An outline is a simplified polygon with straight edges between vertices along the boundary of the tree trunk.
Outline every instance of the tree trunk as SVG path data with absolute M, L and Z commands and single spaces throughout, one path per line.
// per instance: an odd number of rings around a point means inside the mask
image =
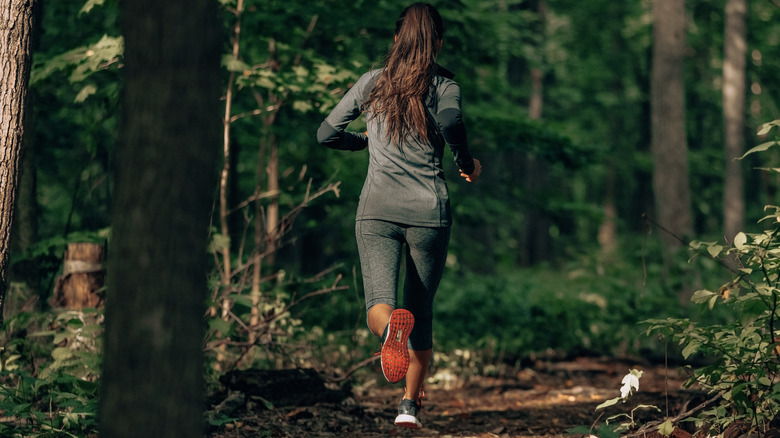
M 653 32 L 653 54 L 651 84 L 652 153 L 654 166 L 653 175 L 653 186 L 657 211 L 657 221 L 668 231 L 662 233 L 668 254 L 681 246 L 680 239 L 689 238 L 692 231 L 692 217 L 688 176 L 687 142 L 686 137 L 683 74 L 683 66 L 686 44 L 685 36 L 686 26 L 685 3 L 681 0 L 654 0 L 652 6 L 654 27 Z
M 524 179 L 524 185 L 535 198 L 526 214 L 527 219 L 525 225 L 525 258 L 528 264 L 534 264 L 551 259 L 553 243 L 550 234 L 551 221 L 546 210 L 546 191 L 548 187 L 549 175 L 547 163 L 535 157 L 528 155 L 525 160 Z M 528 104 L 528 115 L 530 120 L 541 120 L 543 115 L 543 85 L 544 73 L 540 67 L 530 67 L 527 72 L 531 79 L 532 89 Z M 537 30 L 543 36 L 546 16 L 546 0 L 538 0 L 527 5 L 538 14 L 540 19 Z
M 747 0 L 728 0 L 726 6 L 726 16 L 722 98 L 725 133 L 725 150 L 726 162 L 724 180 L 724 229 L 726 241 L 731 242 L 736 234 L 743 230 L 745 213 L 744 184 L 742 174 L 742 162 L 734 159 L 743 154 L 744 144 L 744 136 L 743 132 L 745 108 L 746 64 L 747 47 L 745 21 L 747 9 Z
M 218 3 L 208 0 L 138 0 L 121 3 L 122 29 L 126 42 L 122 116 L 116 156 L 117 168 L 109 264 L 105 344 L 100 415 L 101 437 L 203 437 L 204 390 L 202 349 L 206 290 L 206 247 L 219 150 L 220 42 Z
M 260 304 L 262 296 L 262 277 L 263 265 L 266 253 L 267 241 L 267 233 L 265 227 L 265 216 L 262 197 L 254 202 L 255 219 L 254 224 L 254 244 L 252 274 L 251 293 L 250 291 L 251 302 L 250 319 L 249 323 L 250 327 L 256 327 L 260 320 L 261 313 Z M 266 132 L 261 138 L 258 156 L 258 162 L 256 174 L 256 185 L 255 194 L 262 194 L 262 183 L 265 172 L 265 157 L 267 146 L 267 135 L 268 127 L 266 124 Z M 248 339 L 250 343 L 254 344 L 257 339 L 257 331 L 250 331 Z
M 104 269 L 103 265 L 104 257 L 104 250 L 102 245 L 94 243 L 83 242 L 81 243 L 70 243 L 64 255 L 62 274 L 56 281 L 52 302 L 52 307 L 63 307 L 67 309 L 79 310 L 87 308 L 99 308 L 103 302 Z
M 8 283 L 8 271 L 10 256 L 10 242 L 21 158 L 23 133 L 23 125 L 30 68 L 33 19 L 33 0 L 0 0 L 0 190 L 0 326 L 3 321 L 3 311 Z
M 270 134 L 268 141 L 270 148 L 270 153 L 267 166 L 267 184 L 268 190 L 272 195 L 266 210 L 266 215 L 265 219 L 267 247 L 265 260 L 269 266 L 273 266 L 275 262 L 276 254 L 281 237 L 281 231 L 279 227 L 280 221 L 279 194 L 280 187 L 279 182 L 279 165 L 278 146 L 276 138 L 274 134 Z

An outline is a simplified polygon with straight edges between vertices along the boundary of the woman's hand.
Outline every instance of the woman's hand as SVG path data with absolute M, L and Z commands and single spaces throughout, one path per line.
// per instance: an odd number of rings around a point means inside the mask
M 481 173 L 482 167 L 480 161 L 474 157 L 474 169 L 471 174 L 467 174 L 460 170 L 460 176 L 464 177 L 466 181 L 472 183 L 478 180 Z

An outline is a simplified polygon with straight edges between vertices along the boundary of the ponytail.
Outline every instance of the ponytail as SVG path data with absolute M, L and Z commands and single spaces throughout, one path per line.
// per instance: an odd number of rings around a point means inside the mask
M 384 68 L 362 108 L 374 117 L 380 117 L 385 123 L 389 139 L 398 145 L 402 144 L 407 136 L 412 135 L 421 140 L 427 139 L 428 121 L 424 103 L 436 70 L 435 59 L 441 46 L 444 28 L 442 18 L 434 7 L 427 3 L 415 3 L 404 9 L 396 23 L 394 43 L 385 58 Z

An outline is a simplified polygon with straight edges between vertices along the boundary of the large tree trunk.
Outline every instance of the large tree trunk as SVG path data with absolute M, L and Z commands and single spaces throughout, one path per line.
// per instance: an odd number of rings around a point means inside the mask
M 668 232 L 661 233 L 668 253 L 682 246 L 680 239 L 689 238 L 692 231 L 692 217 L 688 176 L 688 166 L 684 100 L 683 67 L 686 44 L 685 33 L 687 27 L 684 0 L 654 0 L 652 6 L 654 27 L 653 32 L 653 54 L 651 84 L 652 153 L 654 166 L 653 175 L 653 184 L 658 221 Z
M 32 29 L 33 25 L 33 0 L 0 0 L 0 189 L 0 324 L 2 324 L 5 296 L 8 284 L 8 269 L 10 257 L 10 239 L 13 223 L 23 135 L 23 123 L 30 69 Z
M 747 42 L 746 37 L 745 18 L 747 11 L 747 0 L 728 0 L 726 6 L 726 16 L 722 98 L 725 130 L 725 154 L 726 160 L 724 184 L 724 227 L 725 237 L 730 243 L 736 234 L 744 228 L 745 205 L 741 161 L 734 160 L 743 154 L 744 144 L 744 126 Z
M 206 288 L 206 249 L 213 190 L 216 184 L 217 156 L 220 142 L 218 105 L 220 94 L 219 52 L 221 43 L 217 5 L 213 0 L 139 0 L 122 3 L 122 28 L 126 43 L 122 117 L 117 154 L 116 183 L 109 262 L 105 346 L 100 417 L 101 437 L 203 437 L 203 363 L 202 350 Z

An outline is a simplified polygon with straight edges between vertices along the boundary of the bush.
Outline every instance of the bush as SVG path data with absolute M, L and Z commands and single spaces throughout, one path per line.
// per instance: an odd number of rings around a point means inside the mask
M 542 353 L 554 353 L 559 356 L 570 356 L 579 354 L 608 355 L 634 354 L 654 348 L 653 340 L 641 337 L 636 325 L 642 320 L 659 315 L 677 315 L 682 311 L 676 294 L 657 284 L 644 284 L 643 261 L 629 257 L 603 264 L 596 256 L 580 255 L 566 266 L 558 267 L 543 266 L 519 269 L 494 276 L 487 276 L 465 273 L 446 273 L 437 295 L 435 311 L 435 333 L 438 347 L 447 350 L 469 346 L 491 350 L 489 354 L 518 360 Z M 655 264 L 647 269 L 656 269 Z
M 4 326 L 2 350 L 0 354 L 0 409 L 3 413 L 4 420 L 0 425 L 0 435 L 12 437 L 36 437 L 67 436 L 74 437 L 97 436 L 98 395 L 101 357 L 102 314 L 92 311 L 79 312 L 71 311 L 34 314 L 21 313 L 8 320 Z
M 712 242 L 693 242 L 692 247 L 715 258 L 736 261 L 735 277 L 715 291 L 703 289 L 696 292 L 692 300 L 712 310 L 723 306 L 733 317 L 728 322 L 708 325 L 698 324 L 686 318 L 652 319 L 647 321 L 649 334 L 657 334 L 681 346 L 684 358 L 702 360 L 706 365 L 694 369 L 687 385 L 696 384 L 718 397 L 718 402 L 700 413 L 694 420 L 697 428 L 705 426 L 722 431 L 735 422 L 749 424 L 752 430 L 766 431 L 771 421 L 780 410 L 780 387 L 776 384 L 780 365 L 780 348 L 777 335 L 780 291 L 778 282 L 780 271 L 780 207 L 770 207 L 774 212 L 765 218 L 772 220 L 774 226 L 765 232 L 753 234 L 738 233 L 731 247 Z

